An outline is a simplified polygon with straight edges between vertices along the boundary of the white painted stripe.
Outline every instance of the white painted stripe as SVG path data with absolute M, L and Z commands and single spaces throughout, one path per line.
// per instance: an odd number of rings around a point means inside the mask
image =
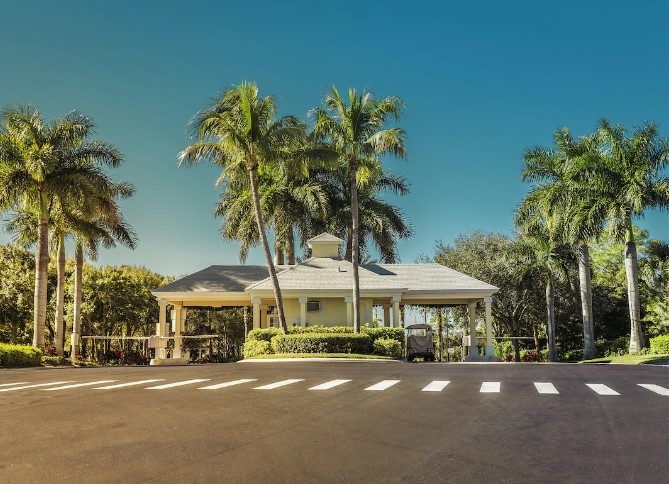
M 193 380 L 188 380 L 167 384 L 151 387 L 145 388 L 148 390 L 154 389 L 155 390 L 159 390 L 176 387 L 207 381 L 211 379 L 191 379 Z
M 309 390 L 327 390 L 351 381 L 350 379 L 337 379 L 309 388 Z
M 365 390 L 370 391 L 382 391 L 400 382 L 402 380 L 384 380 L 380 382 L 367 388 L 365 388 Z
M 669 396 L 669 389 L 663 387 L 658 385 L 652 384 L 638 384 L 638 386 L 640 386 L 644 388 L 654 392 L 660 395 L 667 396 Z
M 0 387 L 5 387 L 9 386 L 22 385 L 30 383 L 31 382 L 14 382 L 16 383 L 12 383 L 0 384 Z
M 269 390 L 281 387 L 302 381 L 305 379 L 289 379 L 266 385 L 254 388 L 254 389 L 259 390 Z
M 587 386 L 600 395 L 620 395 L 620 394 L 609 387 L 605 385 L 601 384 L 586 384 Z
M 214 390 L 241 384 L 254 381 L 257 381 L 257 379 L 238 379 L 240 380 L 236 380 L 214 385 L 197 388 L 200 390 Z
M 61 381 L 57 382 L 53 382 L 49 383 L 37 384 L 30 385 L 17 387 L 7 388 L 0 389 L 0 392 L 5 392 L 17 390 L 34 388 L 47 386 L 54 385 L 61 385 L 67 383 L 71 383 L 71 381 Z
M 421 390 L 423 392 L 440 392 L 451 382 L 449 381 L 433 381 Z
M 161 381 L 164 381 L 164 379 L 150 379 L 148 380 L 144 380 L 127 383 L 118 384 L 114 385 L 107 386 L 94 388 L 94 390 L 104 390 L 115 389 L 124 387 L 133 386 Z
M 480 389 L 480 393 L 499 393 L 501 384 L 500 382 L 482 382 L 481 388 Z
M 543 394 L 560 394 L 552 383 L 544 383 L 534 382 L 534 384 L 538 392 L 538 393 Z
M 43 391 L 54 391 L 75 388 L 96 385 L 106 383 L 110 383 L 119 380 L 103 380 L 101 381 L 97 381 L 77 384 L 67 385 L 58 387 L 41 389 Z

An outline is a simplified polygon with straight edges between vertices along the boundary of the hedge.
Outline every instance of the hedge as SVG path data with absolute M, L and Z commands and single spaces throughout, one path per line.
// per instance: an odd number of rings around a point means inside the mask
M 380 338 L 394 340 L 400 343 L 402 349 L 404 348 L 405 340 L 405 332 L 404 328 L 376 327 L 372 327 L 362 326 L 361 333 L 369 335 L 373 342 Z
M 393 339 L 387 338 L 378 338 L 373 341 L 373 353 L 377 355 L 390 357 L 395 358 L 401 358 L 403 354 L 403 345 L 398 341 Z
M 0 343 L 0 366 L 5 367 L 21 367 L 40 366 L 42 362 L 42 358 L 43 354 L 41 350 L 32 346 L 22 345 L 13 345 Z
M 655 354 L 669 354 L 669 334 L 665 334 L 667 335 L 662 335 L 654 337 L 655 338 L 650 338 L 650 353 Z
M 277 328 L 265 328 L 263 329 L 254 329 L 250 331 L 247 336 L 247 341 L 265 341 L 270 342 L 273 337 L 277 335 L 283 333 Z
M 272 338 L 272 348 L 275 353 L 347 353 L 370 354 L 372 351 L 372 340 L 369 335 L 365 334 L 300 333 L 284 335 L 280 334 Z
M 260 340 L 252 340 L 250 339 L 244 343 L 243 348 L 243 354 L 244 358 L 251 358 L 259 355 L 266 354 L 273 354 L 272 347 L 270 341 Z
M 317 333 L 324 334 L 353 334 L 353 327 L 337 326 L 331 326 L 333 327 L 325 326 L 315 325 L 313 326 L 308 326 L 304 327 L 300 326 L 293 326 L 288 328 L 288 333 L 291 334 Z

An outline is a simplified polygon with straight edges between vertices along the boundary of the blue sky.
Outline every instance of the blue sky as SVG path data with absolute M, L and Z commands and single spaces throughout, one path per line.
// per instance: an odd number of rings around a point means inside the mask
M 369 89 L 381 97 L 396 95 L 404 99 L 408 110 L 400 125 L 408 131 L 408 161 L 387 160 L 387 166 L 409 178 L 412 194 L 397 200 L 414 226 L 415 237 L 399 244 L 402 261 L 411 263 L 420 253 L 431 253 L 436 239 L 451 242 L 457 235 L 473 229 L 512 232 L 514 209 L 529 187 L 519 181 L 523 150 L 533 145 L 551 146 L 553 130 L 566 125 L 577 135 L 589 134 L 602 117 L 631 128 L 651 120 L 658 124 L 663 137 L 669 135 L 669 8 L 666 0 L 623 1 L 607 0 L 547 2 L 525 1 L 420 2 L 208 1 L 28 1 L 4 3 L 0 35 L 0 108 L 26 102 L 38 107 L 48 120 L 77 108 L 97 121 L 98 138 L 115 144 L 125 154 L 126 164 L 113 172 L 113 178 L 134 182 L 137 194 L 122 204 L 125 215 L 140 237 L 136 251 L 120 248 L 100 253 L 99 264 L 141 264 L 163 274 L 182 275 L 213 264 L 238 264 L 236 244 L 224 243 L 218 233 L 221 221 L 211 215 L 218 195 L 212 186 L 218 171 L 213 167 L 177 168 L 176 155 L 190 141 L 184 129 L 189 119 L 221 90 L 245 80 L 256 81 L 263 95 L 276 95 L 280 113 L 305 117 L 308 110 L 318 105 L 329 87 Z M 669 215 L 653 211 L 641 223 L 656 238 L 669 239 Z M 264 263 L 260 250 L 254 250 L 247 263 Z M 0 233 L 0 244 L 10 240 Z

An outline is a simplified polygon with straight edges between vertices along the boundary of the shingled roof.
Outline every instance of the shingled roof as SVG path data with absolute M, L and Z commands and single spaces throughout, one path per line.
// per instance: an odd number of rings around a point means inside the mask
M 238 292 L 243 293 L 246 287 L 268 277 L 268 272 L 266 266 L 234 266 L 212 265 L 205 269 L 177 280 L 152 291 L 156 293 L 197 292 Z M 284 266 L 278 266 L 280 269 Z

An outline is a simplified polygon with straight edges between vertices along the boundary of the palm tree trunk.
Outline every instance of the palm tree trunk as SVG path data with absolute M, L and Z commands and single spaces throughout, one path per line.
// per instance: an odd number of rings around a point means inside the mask
M 59 356 L 63 356 L 64 348 L 64 334 L 65 330 L 64 319 L 64 300 L 65 278 L 65 256 L 64 235 L 60 233 L 57 234 L 58 240 L 57 269 L 57 288 L 56 311 L 54 323 L 55 329 L 55 344 L 58 357 Z
M 589 247 L 584 240 L 579 247 L 579 280 L 581 301 L 584 337 L 583 355 L 583 359 L 593 359 L 596 355 L 594 336 L 594 327 L 592 305 L 591 269 L 589 255 Z
M 262 218 L 256 169 L 249 169 L 249 174 L 252 191 L 255 212 L 258 229 L 264 251 L 266 263 L 272 283 L 279 319 L 280 326 L 284 333 L 288 333 L 284 312 L 281 292 L 273 261 Z
M 38 222 L 38 238 L 36 252 L 35 288 L 34 299 L 34 323 L 33 346 L 42 349 L 45 347 L 44 335 L 46 319 L 47 295 L 47 273 L 49 260 L 48 245 L 48 213 L 46 209 L 46 199 L 42 195 L 43 209 L 41 211 Z
M 556 361 L 555 340 L 555 321 L 554 298 L 554 290 L 552 277 L 549 277 L 546 287 L 547 320 L 548 348 L 548 360 L 552 362 Z
M 296 261 L 295 252 L 295 246 L 294 233 L 291 226 L 291 228 L 288 232 L 286 241 L 287 247 L 287 259 L 286 263 L 289 265 L 295 265 Z
M 443 328 L 443 320 L 442 309 L 440 306 L 437 310 L 438 334 L 437 343 L 438 341 L 438 361 L 441 362 L 443 354 L 443 342 L 442 338 Z
M 629 353 L 633 355 L 645 347 L 642 332 L 640 320 L 640 306 L 638 276 L 638 263 L 636 246 L 631 227 L 628 231 L 627 241 L 625 244 L 625 266 L 627 282 L 630 319 L 631 324 L 630 331 L 630 340 Z
M 284 254 L 283 249 L 279 235 L 278 236 L 278 232 L 275 236 L 274 245 L 274 265 L 284 265 Z
M 358 193 L 356 180 L 357 176 L 357 166 L 352 163 L 351 172 L 351 200 L 352 222 L 351 253 L 351 260 L 353 268 L 353 321 L 354 333 L 360 332 L 360 298 L 359 275 L 359 243 L 358 239 L 359 235 L 359 220 Z
M 75 251 L 75 271 L 74 294 L 74 302 L 73 321 L 71 341 L 71 358 L 74 358 L 79 355 L 79 341 L 81 330 L 81 315 L 82 293 L 82 281 L 83 259 L 83 248 L 80 241 L 77 241 Z

